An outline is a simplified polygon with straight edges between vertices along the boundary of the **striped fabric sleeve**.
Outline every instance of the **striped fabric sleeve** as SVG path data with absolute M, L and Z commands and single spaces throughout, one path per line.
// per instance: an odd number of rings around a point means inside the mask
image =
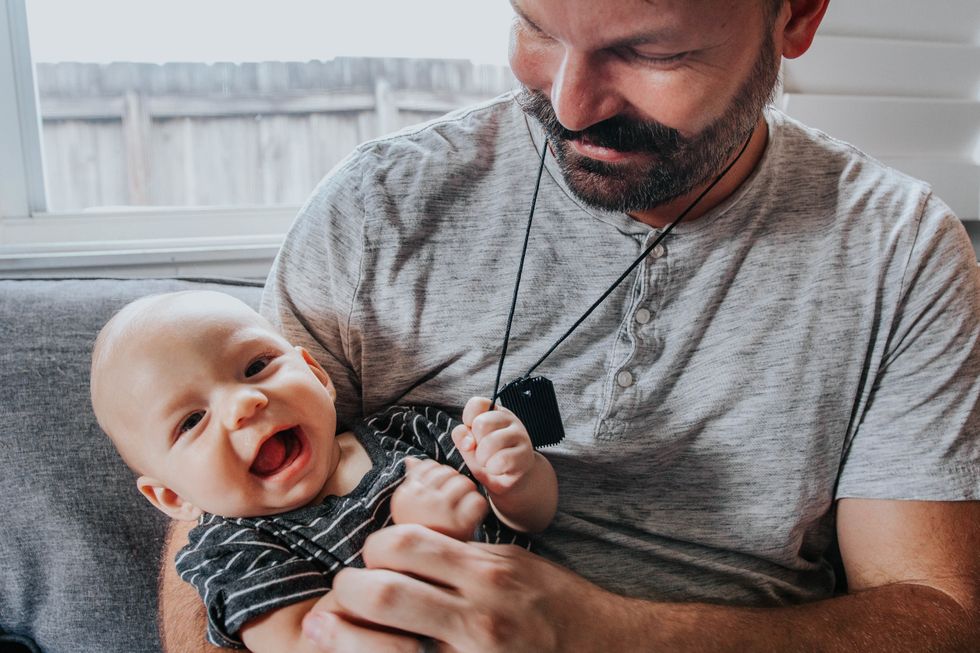
M 407 455 L 428 458 L 453 467 L 462 473 L 471 476 L 451 437 L 452 430 L 460 423 L 446 412 L 437 408 L 422 406 L 415 407 L 403 406 L 394 406 L 366 420 L 368 425 L 374 432 L 372 436 L 380 438 L 383 449 L 402 452 Z
M 176 567 L 181 578 L 195 587 L 205 604 L 208 617 L 208 640 L 214 645 L 229 648 L 245 648 L 238 632 L 246 622 L 267 612 L 328 593 L 333 574 L 298 556 L 271 535 L 251 524 L 250 520 L 228 519 L 206 514 L 197 527 L 191 531 L 189 544 L 176 556 Z

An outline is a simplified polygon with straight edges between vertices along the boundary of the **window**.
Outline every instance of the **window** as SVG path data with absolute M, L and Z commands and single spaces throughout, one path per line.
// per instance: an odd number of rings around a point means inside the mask
M 287 226 L 318 180 L 362 141 L 502 93 L 515 85 L 506 63 L 507 31 L 512 14 L 508 3 L 371 0 L 355 3 L 316 3 L 288 0 L 273 5 L 226 0 L 135 3 L 126 1 L 4 0 L 3 34 L 11 36 L 11 58 L 0 71 L 0 89 L 12 104 L 0 111 L 0 138 L 16 143 L 17 154 L 0 155 L 0 171 L 12 171 L 0 207 L 0 269 L 20 274 L 113 273 L 154 274 L 220 273 L 263 276 Z M 470 26 L 470 33 L 450 30 L 454 26 Z
M 361 0 L 354 2 L 179 0 L 134 3 L 128 0 L 0 0 L 0 274 L 35 275 L 119 274 L 223 274 L 262 277 L 298 207 L 320 177 L 358 142 L 501 92 L 514 83 L 506 67 L 506 34 L 512 13 L 506 0 Z M 974 0 L 949 0 L 940 6 L 915 0 L 865 0 L 859 3 L 832 2 L 810 53 L 784 64 L 783 108 L 802 121 L 855 144 L 889 164 L 929 181 L 963 219 L 976 244 L 980 241 L 980 5 Z

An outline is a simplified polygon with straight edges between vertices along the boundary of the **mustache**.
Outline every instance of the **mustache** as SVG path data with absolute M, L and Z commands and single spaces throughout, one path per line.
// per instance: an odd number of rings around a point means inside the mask
M 614 116 L 580 131 L 567 130 L 560 122 L 549 99 L 544 93 L 524 87 L 517 95 L 516 100 L 523 111 L 537 120 L 548 135 L 549 139 L 555 141 L 584 140 L 596 145 L 622 151 L 666 155 L 678 151 L 685 141 L 679 131 L 656 121 L 640 121 L 621 116 Z

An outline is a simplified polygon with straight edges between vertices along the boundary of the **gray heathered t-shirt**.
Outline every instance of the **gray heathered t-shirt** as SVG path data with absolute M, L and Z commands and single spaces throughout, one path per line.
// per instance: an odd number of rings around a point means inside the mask
M 835 579 L 825 555 L 834 533 L 834 500 L 839 498 L 980 499 L 980 343 L 980 284 L 973 249 L 960 223 L 927 186 L 775 111 L 767 111 L 770 142 L 755 173 L 721 206 L 676 230 L 539 369 L 555 383 L 568 436 L 562 444 L 544 451 L 558 472 L 560 510 L 538 551 L 612 591 L 646 598 L 768 605 L 807 601 L 829 596 Z M 342 417 L 372 413 L 397 402 L 460 407 L 472 395 L 490 396 L 537 167 L 541 133 L 508 96 L 361 146 L 320 184 L 288 235 L 268 284 L 263 309 L 295 343 L 308 347 L 334 377 Z M 589 209 L 571 196 L 550 156 L 542 183 L 505 371 L 505 380 L 519 375 L 570 326 L 659 232 L 624 215 Z

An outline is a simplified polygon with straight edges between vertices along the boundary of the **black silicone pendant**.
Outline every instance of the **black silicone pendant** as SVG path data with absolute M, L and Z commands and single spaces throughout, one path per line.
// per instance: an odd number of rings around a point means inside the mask
M 509 383 L 500 391 L 499 396 L 502 403 L 519 417 L 527 429 L 534 447 L 538 448 L 558 444 L 564 437 L 564 431 L 557 401 L 552 382 L 543 376 L 531 377 L 523 377 Z

